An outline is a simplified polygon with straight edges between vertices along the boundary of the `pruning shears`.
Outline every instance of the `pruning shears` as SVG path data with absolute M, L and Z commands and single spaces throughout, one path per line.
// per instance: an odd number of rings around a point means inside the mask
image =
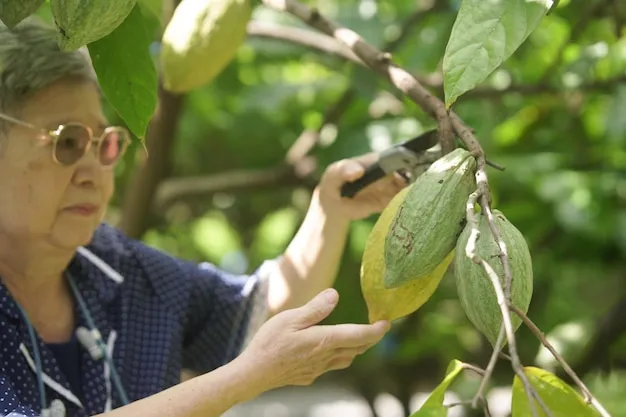
M 406 178 L 406 172 L 413 172 L 417 166 L 424 163 L 423 158 L 419 158 L 424 152 L 437 144 L 438 140 L 438 133 L 436 129 L 425 132 L 409 140 L 394 145 L 386 149 L 379 154 L 377 162 L 367 167 L 363 176 L 353 182 L 348 182 L 343 185 L 341 189 L 341 197 L 352 197 L 365 187 L 393 172 L 398 172 Z

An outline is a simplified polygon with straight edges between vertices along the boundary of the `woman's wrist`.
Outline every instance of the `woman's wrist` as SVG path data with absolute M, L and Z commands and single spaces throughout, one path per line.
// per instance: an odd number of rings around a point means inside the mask
M 231 401 L 233 406 L 237 404 L 251 400 L 263 393 L 275 387 L 272 383 L 273 378 L 262 369 L 261 364 L 252 357 L 250 357 L 246 354 L 242 354 L 220 369 L 226 373 L 232 395 Z

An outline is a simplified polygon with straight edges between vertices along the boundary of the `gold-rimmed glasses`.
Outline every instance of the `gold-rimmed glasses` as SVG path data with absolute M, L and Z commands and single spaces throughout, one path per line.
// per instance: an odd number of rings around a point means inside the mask
M 80 160 L 91 148 L 93 142 L 95 142 L 97 159 L 105 167 L 113 167 L 123 155 L 131 141 L 130 133 L 127 129 L 117 126 L 107 127 L 99 138 L 94 138 L 93 132 L 91 128 L 80 123 L 69 123 L 60 125 L 54 130 L 45 129 L 2 113 L 0 113 L 0 119 L 34 130 L 50 138 L 52 145 L 52 157 L 55 162 L 64 166 L 71 166 Z

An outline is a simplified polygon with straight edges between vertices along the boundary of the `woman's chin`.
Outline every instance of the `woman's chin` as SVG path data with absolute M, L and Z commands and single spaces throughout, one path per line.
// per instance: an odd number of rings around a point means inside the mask
M 55 246 L 66 249 L 74 249 L 80 246 L 84 246 L 90 243 L 97 228 L 100 222 L 96 220 L 95 216 L 88 220 L 83 218 L 75 221 L 68 221 L 58 222 L 53 229 L 51 235 L 51 239 Z

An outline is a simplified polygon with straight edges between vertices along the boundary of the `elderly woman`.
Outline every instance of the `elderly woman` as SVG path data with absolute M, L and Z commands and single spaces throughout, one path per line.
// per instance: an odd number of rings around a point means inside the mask
M 113 169 L 131 139 L 125 127 L 108 126 L 101 108 L 99 87 L 85 52 L 59 52 L 52 29 L 29 20 L 14 29 L 0 29 L 0 416 L 116 416 L 168 417 L 219 416 L 234 405 L 281 386 L 308 384 L 327 371 L 348 367 L 352 360 L 382 338 L 390 323 L 318 325 L 336 306 L 339 297 L 332 288 L 350 221 L 380 211 L 405 184 L 397 177 L 384 178 L 350 201 L 340 198 L 339 187 L 363 174 L 363 167 L 355 160 L 339 161 L 328 168 L 314 193 L 306 218 L 282 257 L 267 261 L 251 276 L 233 276 L 208 263 L 198 264 L 175 258 L 129 238 L 102 220 L 114 186 Z M 181 370 L 192 370 L 197 376 L 181 383 Z

